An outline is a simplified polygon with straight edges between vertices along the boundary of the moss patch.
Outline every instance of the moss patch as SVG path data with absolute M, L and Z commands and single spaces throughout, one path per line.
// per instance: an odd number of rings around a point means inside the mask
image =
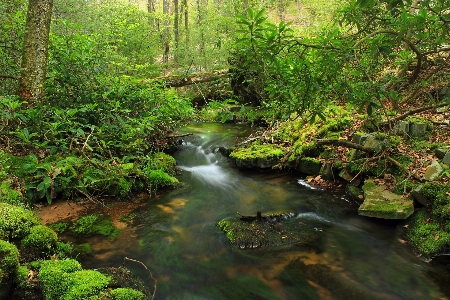
M 92 214 L 94 215 L 89 215 L 82 217 L 72 224 L 70 229 L 74 234 L 81 235 L 91 235 L 98 234 L 103 235 L 109 237 L 110 240 L 114 240 L 115 238 L 120 232 L 113 224 L 110 218 L 104 215 L 98 214 Z
M 4 239 L 7 240 L 13 238 L 22 238 L 29 234 L 30 231 L 33 226 L 40 225 L 40 220 L 33 212 L 23 208 L 4 203 L 0 203 L 0 239 Z

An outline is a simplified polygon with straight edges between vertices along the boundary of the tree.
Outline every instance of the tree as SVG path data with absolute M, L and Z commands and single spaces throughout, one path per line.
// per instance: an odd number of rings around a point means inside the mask
M 170 26 L 169 17 L 169 0 L 163 0 L 163 6 L 164 24 L 163 45 L 164 50 L 163 55 L 163 63 L 168 63 L 169 59 L 170 45 L 170 41 L 169 24 Z
M 21 73 L 19 84 L 19 89 L 18 93 L 21 98 L 31 104 L 36 103 L 42 100 L 44 96 L 44 91 L 43 87 L 46 76 L 48 53 L 48 47 L 50 26 L 53 6 L 53 0 L 29 0 L 29 3 L 25 28 L 25 33 L 22 58 Z
M 173 1 L 174 5 L 174 44 L 175 42 L 174 51 L 174 60 L 176 64 L 178 61 L 179 40 L 179 0 L 175 0 Z

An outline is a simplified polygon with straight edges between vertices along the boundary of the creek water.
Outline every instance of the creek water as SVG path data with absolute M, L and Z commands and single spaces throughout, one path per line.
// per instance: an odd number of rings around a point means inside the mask
M 136 216 L 130 229 L 124 231 L 112 248 L 104 251 L 112 254 L 102 257 L 98 252 L 95 259 L 83 261 L 86 266 L 120 265 L 124 256 L 139 260 L 149 267 L 158 281 L 155 299 L 447 299 L 448 271 L 445 264 L 426 263 L 415 256 L 411 249 L 399 241 L 402 224 L 358 216 L 356 204 L 342 192 L 332 192 L 312 188 L 299 176 L 287 173 L 265 173 L 239 170 L 218 151 L 218 147 L 233 144 L 236 137 L 248 135 L 249 128 L 243 126 L 223 124 L 193 124 L 179 131 L 195 133 L 187 139 L 175 155 L 181 174 L 177 177 L 185 186 L 152 199 L 145 205 L 134 212 Z M 258 210 L 263 213 L 290 211 L 295 211 L 294 221 L 301 225 L 314 223 L 314 231 L 318 238 L 314 244 L 293 244 L 242 250 L 232 247 L 216 223 L 224 217 L 238 217 L 237 212 L 247 215 L 255 215 Z M 154 285 L 140 265 L 127 263 L 127 267 L 141 274 L 152 291 Z

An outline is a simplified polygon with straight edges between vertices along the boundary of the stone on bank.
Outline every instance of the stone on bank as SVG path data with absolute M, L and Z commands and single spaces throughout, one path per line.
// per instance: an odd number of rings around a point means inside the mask
M 364 201 L 358 209 L 358 214 L 363 216 L 387 219 L 407 219 L 414 211 L 413 201 L 409 199 L 404 199 L 399 195 L 393 193 L 385 189 L 385 187 L 376 185 L 372 179 L 366 180 L 362 188 L 364 192 Z

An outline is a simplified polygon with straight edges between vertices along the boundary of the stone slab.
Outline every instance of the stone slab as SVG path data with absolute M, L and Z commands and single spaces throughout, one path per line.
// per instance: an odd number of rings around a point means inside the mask
M 363 186 L 364 196 L 364 201 L 358 209 L 358 214 L 363 216 L 387 219 L 407 219 L 414 211 L 413 201 L 409 199 L 404 199 L 399 195 L 393 193 L 385 189 L 385 187 L 376 185 L 372 179 L 368 179 Z

